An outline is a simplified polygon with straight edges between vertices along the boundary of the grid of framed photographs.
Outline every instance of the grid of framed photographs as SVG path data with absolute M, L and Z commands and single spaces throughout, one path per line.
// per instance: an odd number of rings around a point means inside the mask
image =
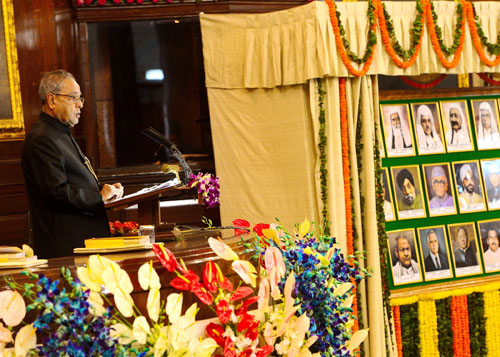
M 383 138 L 382 180 L 384 196 L 384 208 L 388 241 L 391 280 L 394 287 L 453 279 L 481 274 L 500 272 L 500 124 L 499 119 L 500 97 L 468 97 L 421 100 L 389 101 L 380 103 L 380 116 Z

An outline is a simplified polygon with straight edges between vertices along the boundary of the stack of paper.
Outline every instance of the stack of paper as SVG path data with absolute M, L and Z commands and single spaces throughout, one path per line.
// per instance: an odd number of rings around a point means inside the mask
M 31 266 L 43 264 L 47 262 L 47 260 L 39 260 L 36 255 L 33 255 L 32 249 L 27 246 L 22 246 L 27 248 L 23 250 L 20 248 L 12 246 L 0 246 L 0 268 L 28 267 Z

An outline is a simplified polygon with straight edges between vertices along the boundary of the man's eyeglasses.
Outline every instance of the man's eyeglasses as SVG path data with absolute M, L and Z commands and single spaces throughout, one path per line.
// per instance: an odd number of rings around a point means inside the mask
M 63 96 L 71 98 L 74 103 L 78 103 L 76 102 L 80 101 L 82 105 L 84 104 L 85 100 L 86 99 L 82 96 L 78 97 L 78 96 L 67 95 L 65 94 L 55 93 L 51 93 L 57 96 Z
M 446 181 L 442 180 L 433 180 L 432 183 L 436 185 L 439 185 L 444 186 L 446 183 Z

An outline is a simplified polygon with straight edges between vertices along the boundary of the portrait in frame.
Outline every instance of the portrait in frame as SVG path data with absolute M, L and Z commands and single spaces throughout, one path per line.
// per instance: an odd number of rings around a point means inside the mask
M 489 272 L 500 271 L 500 249 L 498 249 L 500 245 L 499 235 L 500 233 L 500 219 L 496 219 L 492 220 L 477 221 L 479 236 L 481 240 L 482 250 L 481 250 L 483 258 L 485 272 Z
M 415 153 L 413 141 L 412 128 L 409 111 L 408 104 L 380 104 L 380 110 L 385 141 L 384 141 L 386 149 L 387 157 L 399 157 L 414 156 Z
M 475 130 L 478 150 L 487 150 L 500 148 L 500 143 L 499 120 L 496 99 L 490 99 L 488 100 L 471 100 L 474 117 Z
M 0 26 L 0 141 L 13 140 L 24 137 L 24 123 L 21 99 L 20 85 L 15 34 L 13 7 L 12 0 L 4 0 L 1 7 Z
M 455 276 L 464 276 L 478 274 L 482 273 L 482 268 L 480 263 L 475 226 L 473 222 L 466 223 L 452 224 L 448 225 L 448 231 L 451 244 L 453 260 L 455 268 Z
M 427 204 L 430 216 L 439 216 L 456 214 L 455 197 L 450 172 L 449 163 L 438 163 L 436 164 L 432 164 L 422 165 L 424 174 L 425 187 L 428 199 Z
M 415 237 L 413 229 L 404 229 L 402 230 L 388 231 L 387 234 L 389 253 L 391 264 L 391 269 L 394 285 L 400 285 L 423 281 L 420 269 L 419 259 Z
M 421 258 L 423 262 L 424 272 L 424 277 L 426 281 L 450 278 L 452 277 L 452 273 L 449 254 L 448 243 L 446 237 L 446 232 L 444 224 L 439 226 L 425 227 L 417 228 L 418 238 L 419 236 Z
M 460 100 L 456 101 L 440 101 L 443 128 L 447 152 L 457 152 L 470 151 L 474 149 L 471 133 L 469 125 L 470 124 L 468 107 L 466 100 Z
M 500 159 L 488 159 L 484 160 L 481 160 L 481 168 L 483 176 L 483 180 L 485 188 L 487 205 L 488 205 L 488 210 L 496 210 L 500 209 Z
M 382 173 L 382 184 L 384 203 L 383 201 L 384 208 L 385 222 L 394 221 L 396 218 L 394 208 L 392 192 L 390 185 L 389 174 L 387 168 L 383 168 Z
M 408 166 L 399 166 L 391 167 L 391 172 L 396 198 L 396 209 L 399 220 L 418 218 L 421 218 L 426 216 L 424 205 L 424 199 L 420 176 L 420 170 L 418 165 L 410 165 Z
M 426 103 L 412 103 L 411 108 L 416 137 L 417 146 L 419 155 L 425 155 L 439 153 L 444 153 L 445 149 L 441 125 L 441 119 L 439 108 L 437 102 L 430 102 Z
M 479 165 L 478 160 L 474 160 L 468 161 L 453 162 L 452 165 L 454 173 L 454 177 L 457 193 L 458 204 L 460 213 L 485 211 L 486 209 L 483 186 L 481 176 L 479 172 Z

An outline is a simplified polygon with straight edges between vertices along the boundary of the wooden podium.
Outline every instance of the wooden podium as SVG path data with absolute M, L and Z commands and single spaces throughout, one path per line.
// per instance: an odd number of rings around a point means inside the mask
M 182 189 L 181 182 L 171 183 L 173 182 L 168 182 L 163 184 L 139 191 L 116 200 L 111 201 L 104 204 L 104 207 L 116 211 L 123 209 L 136 204 L 138 205 L 138 222 L 142 225 L 155 225 L 156 228 L 162 226 L 160 203 L 160 198 L 167 192 L 176 189 Z M 164 186 L 168 183 L 172 184 L 168 186 Z

